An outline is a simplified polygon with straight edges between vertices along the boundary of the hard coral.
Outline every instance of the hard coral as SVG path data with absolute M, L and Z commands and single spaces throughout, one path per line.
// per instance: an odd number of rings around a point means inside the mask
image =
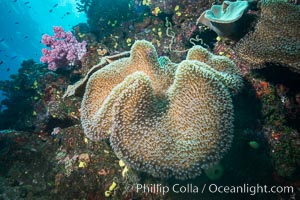
M 132 48 L 130 57 L 115 61 L 94 73 L 88 81 L 81 108 L 81 120 L 86 136 L 93 140 L 109 138 L 116 155 L 132 168 L 150 173 L 154 176 L 169 177 L 174 176 L 179 179 L 192 178 L 201 174 L 201 169 L 205 169 L 217 162 L 231 145 L 233 129 L 233 108 L 229 88 L 236 92 L 242 84 L 235 65 L 226 58 L 216 59 L 202 47 L 194 47 L 190 51 L 187 59 L 178 65 L 171 62 L 167 57 L 158 58 L 156 51 L 151 43 L 144 41 L 137 41 Z M 216 62 L 223 66 L 218 68 Z M 229 66 L 228 72 L 225 66 Z M 204 62 L 211 63 L 210 66 Z
M 261 12 L 259 21 L 255 28 L 255 31 L 249 34 L 238 43 L 236 48 L 238 57 L 243 61 L 251 65 L 251 68 L 259 68 L 265 66 L 264 64 L 269 63 L 282 64 L 280 65 L 288 66 L 292 71 L 300 72 L 300 31 L 299 27 L 300 11 L 300 6 L 291 4 L 283 0 L 265 0 L 261 2 Z

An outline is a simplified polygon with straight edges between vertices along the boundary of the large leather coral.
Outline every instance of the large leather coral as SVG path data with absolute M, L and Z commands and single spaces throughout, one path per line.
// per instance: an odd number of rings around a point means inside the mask
M 233 134 L 233 110 L 231 94 L 237 92 L 243 84 L 236 66 L 227 58 L 215 57 L 204 49 L 198 46 L 192 48 L 188 54 L 187 59 L 179 64 L 172 63 L 167 57 L 158 58 L 155 48 L 147 41 L 137 41 L 132 48 L 130 57 L 115 61 L 94 73 L 89 79 L 82 102 L 81 115 L 82 126 L 87 137 L 93 140 L 109 138 L 111 145 L 117 156 L 134 169 L 144 171 L 154 176 L 167 177 L 173 176 L 179 179 L 192 178 L 201 174 L 201 169 L 205 169 L 216 163 L 228 149 L 231 145 Z
M 264 67 L 266 63 L 280 64 L 280 65 L 289 67 L 292 71 L 300 72 L 300 30 L 299 26 L 300 12 L 300 6 L 289 3 L 284 0 L 263 0 L 261 3 L 260 17 L 254 31 L 250 33 L 246 36 L 238 43 L 236 48 L 237 54 L 241 61 L 247 63 L 252 68 L 259 68 Z

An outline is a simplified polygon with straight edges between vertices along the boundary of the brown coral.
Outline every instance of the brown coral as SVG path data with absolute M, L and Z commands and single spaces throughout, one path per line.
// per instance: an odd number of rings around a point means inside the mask
M 233 109 L 231 97 L 228 88 L 229 86 L 237 91 L 231 84 L 237 84 L 241 87 L 241 79 L 237 77 L 237 73 L 233 76 L 227 72 L 225 68 L 215 69 L 203 62 L 197 61 L 202 57 L 201 53 L 209 55 L 204 61 L 214 63 L 212 55 L 200 47 L 195 47 L 189 51 L 188 60 L 182 62 L 178 65 L 170 62 L 167 58 L 158 58 L 155 50 L 151 43 L 144 41 L 137 41 L 132 48 L 130 58 L 125 58 L 114 62 L 101 69 L 90 77 L 82 103 L 82 123 L 86 136 L 93 140 L 99 140 L 105 138 L 109 138 L 116 155 L 134 169 L 148 172 L 154 176 L 167 177 L 174 176 L 180 179 L 191 178 L 201 174 L 201 169 L 205 169 L 218 161 L 231 145 L 233 128 Z M 236 67 L 225 58 L 223 62 L 231 68 Z M 227 81 L 236 77 L 236 81 Z
M 238 57 L 243 61 L 252 66 L 250 68 L 258 68 L 262 67 L 267 63 L 274 63 L 288 66 L 292 70 L 300 72 L 300 31 L 299 27 L 300 11 L 300 6 L 288 3 L 283 0 L 265 0 L 261 2 L 261 9 L 260 18 L 255 28 L 255 31 L 244 38 L 238 43 L 236 48 Z
M 93 140 L 100 140 L 109 136 L 111 131 L 110 128 L 112 125 L 112 113 L 111 111 L 114 104 L 118 97 L 117 95 L 110 95 L 111 91 L 129 75 L 137 71 L 142 71 L 148 75 L 153 80 L 154 80 L 152 84 L 156 87 L 156 94 L 159 95 L 163 94 L 168 87 L 172 82 L 171 76 L 174 76 L 175 68 L 173 67 L 161 69 L 158 60 L 157 54 L 153 46 L 146 42 L 137 42 L 133 47 L 130 58 L 124 58 L 116 61 L 99 70 L 90 77 L 87 86 L 82 103 L 81 116 L 83 128 L 88 137 Z
M 210 70 L 217 70 L 214 72 L 220 81 L 222 81 L 225 86 L 229 88 L 232 93 L 236 93 L 239 91 L 243 84 L 240 71 L 237 68 L 233 61 L 224 56 L 219 56 L 215 55 L 208 51 L 204 48 L 200 46 L 195 46 L 188 52 L 187 59 L 190 60 L 196 60 L 201 61 L 207 64 L 211 67 Z

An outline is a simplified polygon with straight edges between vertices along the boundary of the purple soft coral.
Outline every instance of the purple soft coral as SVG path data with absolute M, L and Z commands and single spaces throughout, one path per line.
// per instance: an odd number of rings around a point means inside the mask
M 52 49 L 43 48 L 42 51 L 43 55 L 40 60 L 40 61 L 44 63 L 48 63 L 48 69 L 54 71 L 60 68 L 74 65 L 79 62 L 82 57 L 86 54 L 86 42 L 84 41 L 80 43 L 76 39 L 71 32 L 65 32 L 62 27 L 54 26 L 53 28 L 54 32 L 54 36 L 50 36 L 46 34 L 42 36 L 42 43 L 51 48 Z

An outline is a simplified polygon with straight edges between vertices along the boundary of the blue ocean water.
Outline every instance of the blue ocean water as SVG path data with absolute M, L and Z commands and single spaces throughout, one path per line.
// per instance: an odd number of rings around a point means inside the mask
M 53 30 L 52 29 L 53 26 L 61 26 L 66 30 L 70 30 L 75 25 L 81 22 L 85 22 L 86 20 L 85 14 L 77 12 L 76 7 L 76 0 L 48 0 L 44 1 L 36 0 L 1 0 L 0 7 L 1 13 L 0 24 L 1 22 L 0 41 L 0 59 L 1 63 L 0 68 L 0 80 L 8 79 L 10 74 L 16 73 L 21 63 L 24 59 L 33 59 L 38 62 L 41 55 L 41 50 L 44 45 L 40 43 L 42 34 L 48 33 L 52 34 Z
M 41 50 L 44 46 L 41 42 L 40 44 L 41 36 L 46 33 L 52 34 L 53 32 L 52 26 L 62 26 L 67 31 L 71 29 L 75 25 L 82 22 L 86 22 L 86 18 L 83 12 L 78 12 L 76 8 L 76 0 L 47 0 L 43 1 L 39 0 L 1 0 L 0 7 L 1 13 L 0 22 L 1 26 L 0 35 L 0 80 L 7 80 L 11 74 L 15 74 L 19 68 L 22 61 L 28 59 L 34 59 L 37 63 L 42 55 Z M 0 93 L 0 102 L 2 98 Z

